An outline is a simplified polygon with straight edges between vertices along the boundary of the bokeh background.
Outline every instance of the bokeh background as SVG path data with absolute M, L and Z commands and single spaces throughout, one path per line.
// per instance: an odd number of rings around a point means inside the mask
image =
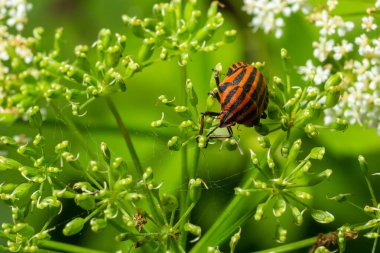
M 326 146 L 326 156 L 322 161 L 314 164 L 316 168 L 333 168 L 333 174 L 328 181 L 314 188 L 314 205 L 320 209 L 328 210 L 335 215 L 335 221 L 327 225 L 318 225 L 306 213 L 304 223 L 300 228 L 294 225 L 289 214 L 282 222 L 288 229 L 288 243 L 333 230 L 346 223 L 355 223 L 367 220 L 363 212 L 349 205 L 336 203 L 326 199 L 326 194 L 352 193 L 350 199 L 360 207 L 370 203 L 370 197 L 363 178 L 360 174 L 357 158 L 360 153 L 367 158 L 371 173 L 380 171 L 380 138 L 374 129 L 365 129 L 359 126 L 351 126 L 344 133 L 322 130 L 317 138 L 304 142 L 305 150 L 313 146 Z M 159 62 L 137 74 L 127 84 L 127 91 L 113 97 L 131 134 L 144 167 L 150 166 L 154 169 L 156 178 L 163 183 L 162 190 L 175 193 L 180 189 L 180 154 L 166 147 L 168 138 L 178 133 L 176 129 L 152 129 L 150 123 L 161 118 L 161 113 L 165 111 L 165 118 L 170 121 L 179 121 L 176 115 L 157 103 L 157 96 L 164 94 L 169 98 L 178 96 L 179 90 L 180 74 L 177 62 L 173 61 Z M 237 29 L 238 33 L 237 40 L 212 53 L 199 53 L 192 56 L 188 66 L 188 75 L 192 80 L 199 97 L 199 109 L 204 108 L 213 67 L 220 62 L 226 68 L 232 63 L 242 60 L 249 62 L 262 61 L 266 63 L 266 76 L 270 83 L 274 75 L 284 77 L 280 57 L 280 48 L 286 48 L 294 65 L 303 65 L 312 55 L 311 42 L 317 37 L 317 33 L 303 17 L 295 15 L 287 19 L 283 37 L 277 39 L 260 31 L 253 33 L 249 23 L 251 18 L 241 10 L 243 0 L 220 0 L 226 7 L 221 10 L 225 19 L 224 29 Z M 33 27 L 40 26 L 44 27 L 46 35 L 46 48 L 50 48 L 56 27 L 64 27 L 65 45 L 64 49 L 68 59 L 72 58 L 75 45 L 80 44 L 90 45 L 96 40 L 98 31 L 104 27 L 128 36 L 128 49 L 132 54 L 136 52 L 141 41 L 133 37 L 121 20 L 121 14 L 142 17 L 150 16 L 152 12 L 152 5 L 158 1 L 148 0 L 33 0 L 33 8 L 29 14 L 29 21 L 24 32 L 30 36 Z M 242 157 L 237 151 L 231 152 L 214 145 L 201 152 L 200 165 L 200 176 L 209 185 L 209 190 L 203 192 L 202 198 L 193 213 L 192 223 L 200 225 L 205 232 L 233 196 L 233 189 L 238 185 L 250 163 L 248 152 Z M 97 147 L 101 141 L 107 142 L 113 154 L 124 157 L 132 164 L 128 152 L 112 116 L 102 98 L 89 105 L 86 116 L 76 120 L 91 147 Z M 277 245 L 274 238 L 276 224 L 270 210 L 262 222 L 251 220 L 242 229 L 242 237 L 236 252 L 246 252 L 273 247 Z M 60 231 L 76 210 L 74 203 L 71 212 L 65 209 L 57 223 L 57 229 L 53 234 L 53 239 L 64 241 L 112 252 L 121 247 L 128 250 L 129 244 L 121 245 L 112 242 L 116 232 L 110 229 L 97 235 L 85 229 L 80 236 L 63 237 Z M 44 127 L 45 135 L 51 136 L 51 143 L 55 143 L 71 136 L 58 117 L 48 111 L 48 117 Z M 252 128 L 239 127 L 236 132 L 240 137 L 244 149 L 257 145 L 256 139 L 257 135 Z M 27 123 L 19 121 L 11 128 L 0 128 L 2 135 L 11 135 L 23 132 L 31 136 L 35 134 L 29 128 Z M 372 244 L 366 238 L 348 242 L 347 252 L 369 252 Z M 372 2 L 344 0 L 338 10 L 347 11 L 363 10 Z M 9 220 L 9 211 L 5 204 L 0 204 L 1 222 Z M 379 193 L 379 177 L 373 177 L 375 192 Z M 296 75 L 292 75 L 294 84 L 303 85 L 302 80 Z M 205 0 L 199 3 L 205 11 L 210 1 Z M 32 222 L 38 224 L 40 218 L 37 214 Z M 86 152 L 81 151 L 81 159 L 86 159 Z M 310 1 L 317 5 L 323 1 Z M 228 251 L 226 244 L 220 248 Z M 70 107 L 65 111 L 70 114 Z

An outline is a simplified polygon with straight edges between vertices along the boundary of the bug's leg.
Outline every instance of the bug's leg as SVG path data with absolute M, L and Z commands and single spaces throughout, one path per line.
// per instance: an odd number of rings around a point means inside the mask
M 207 112 L 202 112 L 201 115 L 200 122 L 200 126 L 199 135 L 202 135 L 203 134 L 204 126 L 204 117 L 207 116 L 212 116 L 217 117 L 215 116 L 220 116 L 220 112 L 215 112 L 205 111 Z
M 241 155 L 243 155 L 244 154 L 240 146 L 238 141 L 237 140 L 233 135 L 233 131 L 230 125 L 229 127 L 228 125 L 227 129 L 229 133 L 229 135 L 210 135 L 219 127 L 216 127 L 212 130 L 210 132 L 207 136 L 210 138 L 208 139 L 226 139 L 233 138 L 235 141 Z
M 217 88 L 214 89 L 214 90 L 208 93 L 208 95 L 212 96 L 212 97 L 217 99 L 220 104 L 220 96 Z
M 216 69 L 212 69 L 214 72 L 214 78 L 217 86 L 219 86 L 220 82 L 219 77 L 219 73 Z

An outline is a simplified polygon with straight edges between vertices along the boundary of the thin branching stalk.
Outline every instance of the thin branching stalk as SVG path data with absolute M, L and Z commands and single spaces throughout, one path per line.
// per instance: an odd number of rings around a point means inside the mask
M 139 177 L 142 177 L 143 173 L 143 169 L 140 161 L 129 134 L 125 126 L 117 109 L 112 100 L 108 97 L 106 97 L 106 101 L 108 106 L 116 121 L 120 131 L 124 139 L 129 151 L 136 169 L 136 171 Z M 159 213 L 155 203 L 151 192 L 147 190 L 145 190 L 146 195 L 147 197 L 148 203 L 152 212 L 153 217 L 161 224 L 163 223 L 163 218 L 161 214 Z
M 102 251 L 90 249 L 74 245 L 50 240 L 39 241 L 39 246 L 42 248 L 54 250 L 56 250 L 59 252 L 82 253 L 106 253 L 106 251 Z

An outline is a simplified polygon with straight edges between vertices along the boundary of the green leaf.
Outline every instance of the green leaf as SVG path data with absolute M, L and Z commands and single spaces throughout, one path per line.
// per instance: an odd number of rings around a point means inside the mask
M 313 210 L 311 214 L 312 218 L 317 222 L 320 223 L 325 224 L 333 222 L 335 218 L 334 217 L 332 214 L 326 211 L 320 210 Z

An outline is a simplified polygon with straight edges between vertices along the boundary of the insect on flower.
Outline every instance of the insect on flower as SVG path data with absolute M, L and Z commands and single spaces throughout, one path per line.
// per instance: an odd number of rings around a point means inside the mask
M 257 68 L 243 62 L 239 62 L 230 66 L 227 72 L 225 79 L 220 84 L 218 72 L 216 70 L 214 76 L 217 86 L 218 87 L 208 94 L 216 98 L 221 105 L 221 112 L 216 112 L 206 111 L 201 114 L 200 127 L 199 135 L 202 135 L 204 128 L 204 116 L 218 117 L 220 120 L 219 124 L 211 130 L 207 135 L 208 139 L 217 138 L 229 138 L 233 137 L 233 132 L 231 126 L 235 125 L 236 123 L 245 125 L 249 127 L 260 124 L 260 118 L 265 119 L 267 116 L 265 112 L 268 104 L 268 89 L 264 78 L 262 74 Z M 223 127 L 227 128 L 229 135 L 212 135 L 215 130 Z

